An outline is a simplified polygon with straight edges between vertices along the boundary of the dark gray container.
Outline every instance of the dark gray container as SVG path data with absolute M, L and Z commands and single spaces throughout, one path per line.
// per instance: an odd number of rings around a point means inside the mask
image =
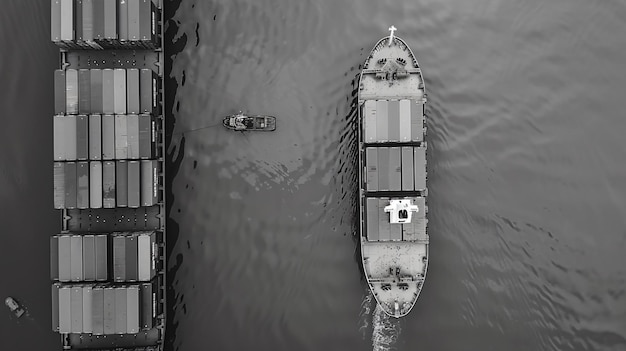
M 91 81 L 91 85 L 90 89 L 91 99 L 91 110 L 93 114 L 103 114 L 103 73 L 101 69 L 90 69 Z
M 129 161 L 128 164 L 128 207 L 132 207 L 135 208 L 140 207 L 140 197 L 141 192 L 140 181 L 140 161 Z
M 103 208 L 112 208 L 116 207 L 116 178 L 115 161 L 105 161 L 103 164 Z
M 127 84 L 126 88 L 127 94 L 127 112 L 130 114 L 136 114 L 140 113 L 140 106 L 139 83 L 139 69 L 133 69 L 127 69 L 126 74 L 127 74 L 126 79 Z
M 103 167 L 101 161 L 90 161 L 90 182 L 89 186 L 90 190 L 89 196 L 90 200 L 90 208 L 103 208 Z
M 75 69 L 67 69 L 65 75 L 66 73 L 66 114 L 78 114 L 78 78 L 78 71 Z
M 139 120 L 138 115 L 134 114 L 128 114 L 127 117 L 127 159 L 140 159 L 139 148 Z
M 65 208 L 71 209 L 76 208 L 77 204 L 77 166 L 75 162 L 66 162 L 65 165 Z
M 115 115 L 115 158 L 119 160 L 128 158 L 128 147 L 127 124 L 127 115 Z
M 128 1 L 118 1 L 118 14 L 117 18 L 118 34 L 119 40 L 123 45 L 129 39 L 128 28 Z
M 61 0 L 51 0 L 51 40 L 54 42 L 59 42 L 61 39 Z M 57 305 L 58 307 L 58 300 Z M 58 319 L 57 322 L 58 325 Z
M 116 195 L 117 207 L 128 207 L 128 162 L 123 160 L 116 162 Z
M 83 286 L 83 309 L 82 307 L 83 315 L 83 333 L 93 333 L 93 289 L 91 285 Z
M 140 105 L 141 113 L 144 113 L 154 115 L 158 115 L 158 111 L 157 106 L 158 101 L 157 96 L 159 87 L 158 78 L 155 72 L 150 69 L 142 69 L 140 73 Z
M 127 293 L 125 287 L 119 287 L 115 289 L 115 332 L 118 334 L 127 334 Z
M 105 15 L 104 0 L 92 0 L 93 16 L 93 36 L 95 40 L 100 41 L 104 39 L 105 35 Z
M 52 285 L 52 314 L 51 312 L 52 318 L 52 328 L 53 332 L 59 332 L 59 294 L 60 284 L 56 283 Z
M 366 188 L 367 191 L 377 191 L 379 179 L 378 178 L 378 148 L 374 147 L 369 147 L 365 149 L 366 157 L 366 167 L 367 171 L 366 175 L 367 179 Z
M 78 109 L 80 114 L 88 114 L 92 113 L 91 110 L 91 72 L 87 69 L 81 69 L 78 71 L 79 101 L 79 105 Z
M 82 240 L 82 236 L 78 235 L 71 235 L 70 240 L 71 271 L 71 281 L 81 281 L 84 279 L 83 270 L 83 262 L 82 249 L 83 245 Z
M 139 332 L 140 307 L 139 302 L 139 287 L 135 285 L 131 286 L 126 288 L 127 295 L 127 330 L 126 332 L 130 334 L 134 334 Z
M 82 287 L 73 286 L 71 289 L 70 313 L 71 315 L 71 329 L 72 333 L 81 333 L 83 330 L 83 323 L 82 321 L 83 313 L 82 309 L 83 305 L 83 291 Z
M 158 165 L 159 165 L 157 160 L 141 160 L 141 206 L 152 206 L 156 204 L 160 201 L 160 193 L 158 188 L 159 170 Z
M 89 158 L 92 160 L 102 160 L 102 119 L 101 115 L 97 114 L 89 115 Z
M 156 26 L 158 19 L 156 7 L 151 0 L 139 0 L 139 38 L 143 43 L 144 48 L 153 48 L 155 45 L 157 33 Z
M 105 287 L 104 290 L 103 318 L 103 333 L 106 335 L 115 334 L 115 289 L 111 287 Z
M 84 115 L 78 115 L 76 118 L 76 158 L 79 160 L 87 160 L 89 157 L 89 131 L 88 116 Z
M 126 97 L 127 93 L 126 88 L 127 85 L 126 80 L 126 70 L 124 69 L 118 68 L 114 70 L 114 114 L 126 114 Z
M 104 290 L 101 286 L 97 286 L 93 288 L 92 305 L 92 331 L 94 335 L 104 335 Z
M 154 326 L 154 322 L 156 315 L 155 311 L 153 307 L 156 303 L 156 298 L 153 293 L 153 285 L 150 283 L 145 283 L 140 285 L 140 289 L 141 317 L 140 322 L 141 328 L 145 330 L 150 329 Z
M 59 279 L 59 255 L 58 236 L 55 235 L 50 238 L 50 268 L 51 280 L 55 280 L 55 281 Z
M 139 124 L 139 154 L 140 158 L 145 159 L 151 159 L 156 157 L 156 125 L 153 116 L 146 114 L 142 114 L 138 116 Z
M 85 209 L 89 208 L 90 203 L 89 202 L 89 162 L 77 162 L 77 181 L 78 185 L 77 194 L 77 207 L 80 209 Z
M 126 281 L 126 240 L 125 236 L 119 234 L 112 237 L 113 247 L 113 280 L 117 282 L 122 282 Z
M 82 5 L 82 12 L 83 10 L 82 18 L 82 30 L 83 40 L 91 46 L 95 45 L 94 44 L 94 23 L 93 4 L 93 0 L 82 0 L 83 4 Z
M 65 114 L 66 110 L 66 74 L 64 70 L 58 69 L 54 73 L 54 84 L 55 106 L 55 113 L 60 115 Z
M 413 147 L 402 147 L 402 191 L 414 191 L 414 175 L 413 177 L 414 168 Z
M 74 30 L 75 42 L 82 48 L 85 44 L 84 44 L 82 20 L 83 12 L 83 0 L 75 0 L 74 3 L 75 8 L 74 9 Z
M 401 153 L 399 147 L 390 147 L 389 150 L 389 190 L 394 191 L 401 191 Z M 399 228 L 401 226 L 394 226 Z
M 83 269 L 84 281 L 96 281 L 96 266 L 95 243 L 95 235 L 84 235 L 82 245 Z
M 53 164 L 54 176 L 54 189 L 53 187 L 54 207 L 56 209 L 60 209 L 65 208 L 65 164 L 61 162 L 56 162 Z
M 102 118 L 102 158 L 105 160 L 111 160 L 115 159 L 116 142 L 115 133 L 115 119 L 114 115 L 103 115 Z
M 77 160 L 77 115 L 68 115 L 63 117 L 65 129 L 64 135 L 65 139 L 65 145 L 64 149 L 65 153 L 65 160 Z
M 126 236 L 126 281 L 135 282 L 138 280 L 138 245 L 137 236 L 133 235 Z
M 71 252 L 71 237 L 68 235 L 62 235 L 58 237 L 58 259 L 59 277 L 59 281 L 64 282 L 70 282 L 72 277 L 71 272 L 72 267 Z
M 64 286 L 60 286 L 59 291 L 59 298 L 58 302 L 59 308 L 59 333 L 70 333 L 72 328 L 72 324 L 71 322 L 72 318 L 70 310 L 71 310 L 71 288 Z
M 104 37 L 107 41 L 112 42 L 117 41 L 118 37 L 117 30 L 117 0 L 104 0 Z
M 58 115 L 53 116 L 53 153 L 55 161 L 61 161 L 66 160 L 65 145 L 66 142 L 65 137 L 65 121 L 64 116 Z
M 140 3 L 139 5 L 140 0 L 128 1 L 128 34 L 129 40 L 134 41 L 138 41 L 140 38 L 140 26 L 139 22 L 140 18 Z
M 95 253 L 95 280 L 100 281 L 106 281 L 109 275 L 108 272 L 108 238 L 106 234 L 95 235 L 94 241 Z
M 102 106 L 102 113 L 107 114 L 111 114 L 115 113 L 115 107 L 114 98 L 115 94 L 114 89 L 115 89 L 114 78 L 114 69 L 102 69 Z

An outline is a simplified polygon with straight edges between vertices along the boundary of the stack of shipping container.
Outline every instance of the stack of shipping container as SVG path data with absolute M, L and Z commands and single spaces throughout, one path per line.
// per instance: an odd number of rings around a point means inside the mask
M 164 183 L 162 89 L 162 0 L 51 0 L 51 40 L 61 48 L 61 67 L 54 72 L 54 97 L 53 135 L 54 207 L 62 211 L 62 231 L 51 236 L 52 329 L 69 337 L 64 339 L 63 348 L 103 348 L 97 343 L 108 336 L 123 337 L 109 342 L 106 347 L 130 348 L 162 345 L 164 316 L 164 278 L 165 212 L 163 189 Z M 160 218 L 157 224 L 132 223 L 147 213 L 148 208 Z M 156 329 L 158 338 L 154 344 L 149 339 Z M 144 333 L 143 344 L 137 344 L 139 333 Z

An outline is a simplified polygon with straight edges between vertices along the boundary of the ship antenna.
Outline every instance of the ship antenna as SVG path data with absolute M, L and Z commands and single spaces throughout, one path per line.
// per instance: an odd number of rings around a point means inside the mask
M 393 25 L 388 29 L 391 33 L 389 37 L 389 42 L 388 46 L 391 46 L 393 42 L 394 36 L 394 32 L 398 29 Z

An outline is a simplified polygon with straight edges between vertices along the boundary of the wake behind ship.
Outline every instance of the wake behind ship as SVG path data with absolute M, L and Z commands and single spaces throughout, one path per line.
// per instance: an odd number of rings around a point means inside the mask
M 408 314 L 417 300 L 425 280 L 428 263 L 427 207 L 426 203 L 427 191 L 426 152 L 424 110 L 426 95 L 422 73 L 414 54 L 404 40 L 393 35 L 396 28 L 392 26 L 390 35 L 378 41 L 365 61 L 361 72 L 358 93 L 359 115 L 359 188 L 360 238 L 362 262 L 369 286 L 379 305 L 386 314 L 398 318 Z
M 122 350 L 162 350 L 164 345 L 166 268 L 165 145 L 163 21 L 163 0 L 51 0 L 51 41 L 60 48 L 59 68 L 53 72 L 55 101 L 53 123 L 54 208 L 61 211 L 61 231 L 51 234 L 52 330 L 61 334 L 59 349 Z

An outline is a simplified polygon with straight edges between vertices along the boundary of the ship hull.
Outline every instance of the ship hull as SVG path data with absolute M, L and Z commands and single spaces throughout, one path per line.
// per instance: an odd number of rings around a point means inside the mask
M 382 310 L 389 315 L 397 318 L 407 315 L 416 303 L 425 280 L 428 265 L 429 249 L 427 227 L 426 151 L 424 109 L 426 97 L 423 75 L 416 59 L 408 45 L 399 37 L 387 36 L 378 41 L 366 59 L 360 75 L 358 96 L 359 110 L 358 127 L 359 149 L 359 196 L 360 242 L 363 267 L 369 287 Z

